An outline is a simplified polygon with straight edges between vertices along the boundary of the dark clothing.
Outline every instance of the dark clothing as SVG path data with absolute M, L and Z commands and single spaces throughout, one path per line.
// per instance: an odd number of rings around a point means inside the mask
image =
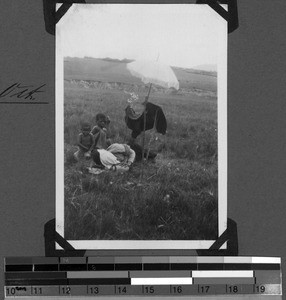
M 95 167 L 100 168 L 104 168 L 104 165 L 101 163 L 99 151 L 98 153 L 97 149 L 94 149 L 91 154 L 92 158 L 96 165 Z
M 146 107 L 146 121 L 145 130 L 149 130 L 155 127 L 158 133 L 160 133 L 164 135 L 166 132 L 167 126 L 167 122 L 164 114 L 161 107 L 149 102 L 147 102 Z M 140 114 L 142 115 L 137 116 L 134 111 L 129 105 L 125 110 L 126 115 L 125 116 L 125 121 L 126 123 L 128 128 L 132 130 L 132 131 L 131 137 L 135 139 L 143 130 L 144 132 L 144 113 Z
M 132 150 L 134 150 L 135 154 L 136 154 L 135 159 L 136 163 L 137 162 L 142 160 L 142 147 L 139 145 L 135 143 L 130 143 L 129 145 Z M 153 151 L 149 151 L 149 154 L 147 149 L 145 149 L 144 154 L 144 158 L 150 159 L 154 159 L 157 155 L 158 154 Z M 147 156 L 148 154 L 148 158 Z

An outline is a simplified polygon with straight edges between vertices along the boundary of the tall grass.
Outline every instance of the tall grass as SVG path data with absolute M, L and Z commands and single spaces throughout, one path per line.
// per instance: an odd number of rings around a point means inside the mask
M 69 86 L 65 88 L 65 137 L 65 238 L 74 240 L 81 239 L 85 240 L 94 239 L 129 239 L 150 240 L 154 239 L 189 240 L 215 239 L 217 235 L 218 182 L 217 165 L 217 110 L 216 99 L 205 99 L 194 94 L 189 98 L 173 95 L 151 95 L 150 101 L 161 106 L 166 116 L 168 124 L 167 134 L 162 136 L 151 131 L 147 132 L 147 144 L 150 139 L 156 137 L 151 143 L 151 148 L 159 152 L 155 162 L 144 163 L 143 177 L 138 185 L 141 167 L 140 163 L 134 164 L 128 173 L 122 174 L 111 172 L 105 172 L 99 175 L 88 174 L 85 170 L 85 163 L 75 163 L 72 154 L 76 149 L 75 145 L 81 122 L 88 121 L 95 126 L 95 115 L 100 112 L 110 116 L 111 122 L 109 130 L 113 142 L 127 142 L 131 132 L 124 123 L 124 110 L 127 104 L 127 96 L 122 91 L 87 89 Z

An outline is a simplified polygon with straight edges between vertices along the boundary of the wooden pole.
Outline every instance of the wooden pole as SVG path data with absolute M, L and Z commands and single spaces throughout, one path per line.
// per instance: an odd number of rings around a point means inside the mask
M 141 167 L 140 178 L 140 182 L 142 181 L 143 175 L 144 156 L 145 139 L 146 123 L 146 105 L 148 101 L 152 85 L 152 83 L 150 83 L 149 90 L 144 102 L 143 103 L 145 107 L 144 108 L 144 113 L 143 117 L 144 121 L 143 133 L 142 150 L 142 158 Z
M 148 100 L 150 93 L 152 85 L 152 83 L 150 83 L 149 89 L 147 97 L 147 101 L 146 99 L 145 102 L 148 102 Z
M 142 150 L 142 161 L 144 161 L 144 155 L 145 139 L 146 123 L 146 105 L 148 101 L 152 85 L 152 83 L 150 83 L 149 89 L 146 99 L 145 97 L 144 106 L 145 106 L 144 109 L 144 120 L 143 135 Z

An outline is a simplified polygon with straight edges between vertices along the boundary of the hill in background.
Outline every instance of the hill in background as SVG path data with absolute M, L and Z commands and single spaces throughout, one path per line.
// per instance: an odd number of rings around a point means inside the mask
M 89 82 L 112 83 L 116 83 L 134 85 L 138 86 L 142 85 L 141 80 L 131 75 L 126 66 L 127 63 L 132 62 L 132 60 L 126 59 L 121 60 L 109 58 L 100 59 L 88 57 L 82 58 L 76 58 L 66 57 L 64 60 L 64 79 L 67 81 L 84 81 Z M 172 68 L 180 84 L 180 90 L 184 90 L 201 91 L 213 93 L 217 93 L 217 73 L 213 71 L 209 72 L 210 71 L 173 67 Z
M 217 66 L 214 64 L 202 64 L 204 65 L 199 65 L 194 67 L 194 69 L 202 71 L 211 72 L 215 72 L 216 74 L 217 70 Z

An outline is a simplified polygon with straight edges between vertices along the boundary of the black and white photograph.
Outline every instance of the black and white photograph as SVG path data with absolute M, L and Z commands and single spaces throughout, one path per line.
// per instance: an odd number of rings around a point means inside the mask
M 56 26 L 56 231 L 76 249 L 208 249 L 226 229 L 227 217 L 227 22 L 208 5 L 181 4 L 73 4 Z
M 236 298 L 239 293 L 241 298 L 282 299 L 286 292 L 286 276 L 281 276 L 286 267 L 285 210 L 286 147 L 285 132 L 286 126 L 285 65 L 286 39 L 285 0 L 215 0 L 165 1 L 29 0 L 2 0 L 0 14 L 0 63 L 2 72 L 0 77 L 1 167 L 0 253 L 1 257 L 0 288 L 4 298 L 81 298 L 86 297 L 129 298 L 179 296 L 210 299 Z

